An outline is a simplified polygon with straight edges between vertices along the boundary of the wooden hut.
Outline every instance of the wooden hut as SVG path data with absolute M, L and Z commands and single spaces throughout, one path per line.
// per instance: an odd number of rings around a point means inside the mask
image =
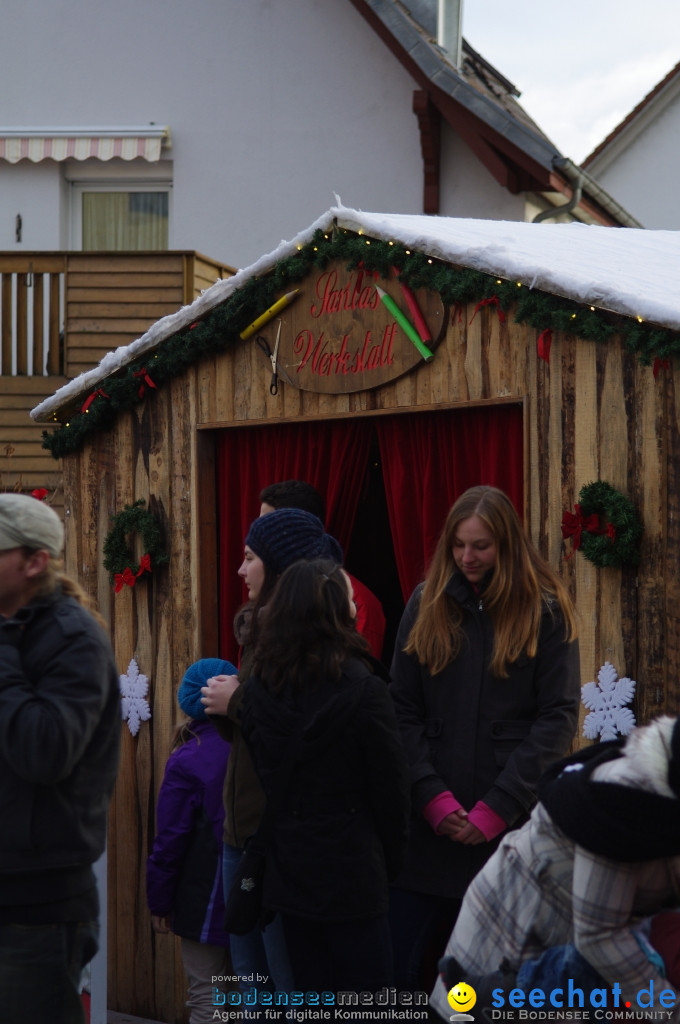
M 307 478 L 327 496 L 327 525 L 344 546 L 348 567 L 382 599 L 387 616 L 386 659 L 405 598 L 418 581 L 451 501 L 471 483 L 494 483 L 509 492 L 541 552 L 566 579 L 580 611 L 582 682 L 595 681 L 603 664 L 638 683 L 632 708 L 639 721 L 678 709 L 679 664 L 677 570 L 679 558 L 680 381 L 673 357 L 680 347 L 680 307 L 674 287 L 680 239 L 671 232 L 366 214 L 335 207 L 297 237 L 203 295 L 41 403 L 32 415 L 57 427 L 45 438 L 55 456 L 63 458 L 68 567 L 92 594 L 109 623 L 121 674 L 132 662 L 149 680 L 150 717 L 133 736 L 125 726 L 121 770 L 111 813 L 109 843 L 109 1007 L 177 1023 L 183 1020 L 183 979 L 172 937 L 153 937 L 144 894 L 144 864 L 154 833 L 154 804 L 177 711 L 175 692 L 187 664 L 202 656 L 238 657 L 230 621 L 242 597 L 236 573 L 247 525 L 259 512 L 259 490 L 276 479 Z M 104 566 L 104 545 L 121 526 L 120 512 L 139 501 L 161 531 L 150 546 L 141 528 L 126 537 L 130 565 L 117 560 L 112 583 Z M 604 485 L 593 512 L 590 484 Z

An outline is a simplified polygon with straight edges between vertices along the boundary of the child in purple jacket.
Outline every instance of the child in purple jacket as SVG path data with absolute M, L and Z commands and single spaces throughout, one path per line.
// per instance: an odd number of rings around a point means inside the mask
M 222 793 L 230 747 L 206 717 L 201 700 L 201 689 L 213 675 L 237 673 L 234 665 L 218 659 L 202 659 L 188 668 L 178 692 L 179 706 L 190 719 L 180 727 L 167 763 L 157 802 L 157 831 L 146 872 L 147 898 L 154 930 L 160 933 L 173 932 L 181 937 L 181 953 L 188 984 L 187 1004 L 190 1008 L 190 1024 L 203 1024 L 213 1020 L 212 977 L 231 973 L 228 956 L 228 936 L 224 929 L 224 902 L 221 859 L 224 812 Z

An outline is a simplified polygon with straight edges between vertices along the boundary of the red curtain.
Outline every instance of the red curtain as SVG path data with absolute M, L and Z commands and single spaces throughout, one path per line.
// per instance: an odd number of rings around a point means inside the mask
M 492 484 L 507 492 L 521 516 L 523 508 L 523 414 L 519 404 L 347 420 L 311 421 L 292 424 L 236 428 L 223 431 L 218 440 L 218 490 L 220 533 L 220 614 L 221 656 L 234 660 L 237 652 L 232 629 L 233 616 L 245 597 L 237 571 L 242 560 L 243 542 L 249 525 L 259 513 L 259 492 L 267 484 L 291 478 L 310 481 L 327 500 L 327 528 L 347 551 L 365 476 L 373 431 L 377 431 L 393 546 L 403 597 L 407 598 L 422 578 L 450 507 L 462 492 L 475 484 Z
M 518 405 L 499 405 L 456 410 L 376 418 L 389 518 L 400 583 L 405 600 L 422 579 L 449 510 L 458 496 L 470 486 L 487 483 L 507 492 L 521 517 L 523 513 L 523 424 L 522 407 Z
M 222 656 L 233 659 L 236 653 L 232 625 L 233 615 L 246 598 L 237 571 L 243 559 L 243 544 L 249 525 L 260 514 L 259 494 L 263 487 L 275 482 L 291 479 L 305 480 L 315 486 L 326 500 L 326 527 L 347 550 L 367 465 L 372 427 L 368 420 L 318 421 L 224 430 L 218 439 L 218 479 L 220 566 L 220 628 Z

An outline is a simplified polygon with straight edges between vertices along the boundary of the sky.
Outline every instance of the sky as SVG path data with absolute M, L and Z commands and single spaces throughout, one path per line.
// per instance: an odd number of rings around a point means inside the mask
M 579 164 L 680 60 L 680 0 L 570 0 L 562 5 L 540 0 L 463 0 L 463 34 L 467 42 L 521 91 L 519 102 L 561 152 Z

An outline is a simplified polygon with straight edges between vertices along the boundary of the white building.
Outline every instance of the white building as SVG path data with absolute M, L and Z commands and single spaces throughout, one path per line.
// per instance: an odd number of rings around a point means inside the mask
M 584 161 L 584 167 L 607 191 L 613 195 L 647 228 L 680 229 L 680 203 L 677 192 L 677 164 L 680 157 L 680 64 L 677 64 Z
M 573 217 L 603 224 L 634 223 L 623 210 L 558 152 L 518 104 L 516 88 L 461 41 L 461 3 L 447 0 L 447 20 L 437 25 L 437 0 L 198 0 L 190 5 L 180 0 L 5 0 L 0 38 L 0 251 L 189 248 L 231 264 L 245 265 L 270 246 L 272 237 L 288 237 L 338 197 L 357 208 L 529 221 L 552 205 L 574 204 Z

